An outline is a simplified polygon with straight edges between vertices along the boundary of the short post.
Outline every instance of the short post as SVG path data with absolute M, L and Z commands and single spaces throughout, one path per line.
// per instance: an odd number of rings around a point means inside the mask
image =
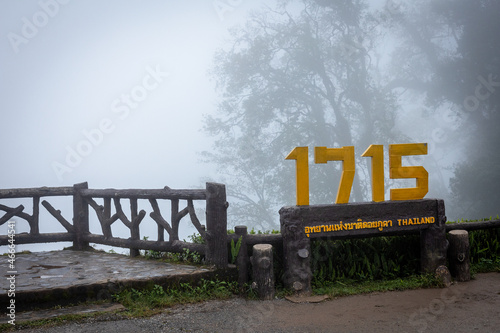
M 73 224 L 75 232 L 75 235 L 73 243 L 73 248 L 76 250 L 86 250 L 89 246 L 89 242 L 84 240 L 85 235 L 89 233 L 89 214 L 88 205 L 84 198 L 81 195 L 80 190 L 84 189 L 88 189 L 88 182 L 73 185 Z
M 463 282 L 470 280 L 470 255 L 469 236 L 467 230 L 453 230 L 448 233 L 449 245 L 449 251 L 448 256 L 450 267 L 450 272 L 456 281 Z
M 244 286 L 248 281 L 248 266 L 249 262 L 247 245 L 246 241 L 247 231 L 247 226 L 234 226 L 235 233 L 238 237 L 242 239 L 240 248 L 236 259 L 236 263 L 238 271 L 238 282 L 240 290 L 244 288 Z
M 272 245 L 268 244 L 257 244 L 253 246 L 253 253 L 250 259 L 251 263 L 252 263 L 253 279 L 252 287 L 256 289 L 260 299 L 263 300 L 273 300 L 275 292 L 274 285 L 273 258 Z
M 206 236 L 207 248 L 206 259 L 209 264 L 214 265 L 218 268 L 227 268 L 228 262 L 227 231 L 227 210 L 228 204 L 226 200 L 226 192 L 224 184 L 210 183 L 206 183 L 206 190 L 207 195 L 206 200 L 206 221 L 207 229 Z

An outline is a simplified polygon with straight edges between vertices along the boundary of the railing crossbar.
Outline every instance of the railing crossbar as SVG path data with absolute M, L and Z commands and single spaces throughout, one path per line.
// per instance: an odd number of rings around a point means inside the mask
M 162 189 L 119 189 L 121 190 L 113 189 L 84 189 L 80 191 L 82 197 L 107 198 L 139 199 L 157 199 L 180 200 L 206 200 L 206 190 L 184 190 Z

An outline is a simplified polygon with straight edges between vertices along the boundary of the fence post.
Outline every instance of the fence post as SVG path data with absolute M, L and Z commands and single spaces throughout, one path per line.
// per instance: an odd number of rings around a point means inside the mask
M 40 234 L 39 229 L 39 209 L 40 197 L 38 196 L 34 196 L 33 199 L 33 211 L 32 218 L 30 223 L 30 234 L 34 235 L 38 235 Z
M 235 233 L 238 237 L 242 239 L 240 248 L 236 259 L 236 263 L 238 270 L 238 282 L 240 290 L 243 290 L 244 286 L 248 281 L 248 267 L 249 261 L 247 244 L 246 239 L 248 233 L 247 231 L 247 227 L 242 225 L 234 227 Z
M 89 242 L 85 240 L 84 236 L 89 233 L 89 214 L 88 205 L 84 198 L 81 195 L 80 190 L 84 189 L 88 189 L 88 182 L 76 184 L 73 187 L 74 191 L 73 196 L 73 224 L 75 232 L 75 235 L 73 243 L 73 248 L 76 250 L 86 250 L 89 246 Z
M 214 265 L 218 268 L 227 268 L 228 262 L 227 233 L 227 210 L 228 204 L 226 200 L 226 192 L 224 184 L 210 183 L 206 183 L 206 201 L 207 247 L 206 259 L 208 263 Z
M 260 299 L 263 300 L 273 300 L 275 292 L 274 288 L 275 280 L 274 282 L 273 259 L 273 247 L 269 244 L 255 244 L 253 248 L 252 256 L 250 260 L 252 264 L 253 280 L 252 286 L 256 289 Z
M 138 215 L 138 209 L 137 198 L 132 198 L 130 199 L 131 209 L 131 225 L 130 232 L 131 230 L 131 235 L 130 239 L 133 240 L 140 240 L 140 234 L 139 223 L 137 223 Z M 130 248 L 130 257 L 136 257 L 140 255 L 140 253 L 139 249 L 135 248 Z

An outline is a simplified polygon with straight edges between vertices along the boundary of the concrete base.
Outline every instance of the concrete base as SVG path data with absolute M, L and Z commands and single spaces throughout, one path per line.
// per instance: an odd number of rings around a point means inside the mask
M 63 251 L 42 252 L 16 255 L 15 268 L 17 272 L 15 282 L 15 297 L 9 297 L 6 277 L 4 277 L 4 286 L 0 292 L 0 304 L 9 304 L 10 299 L 15 299 L 16 311 L 23 311 L 60 305 L 75 304 L 88 301 L 108 300 L 115 294 L 127 287 L 141 288 L 150 285 L 157 284 L 167 287 L 180 282 L 195 282 L 202 278 L 206 279 L 237 280 L 237 273 L 236 269 L 217 270 L 211 267 L 201 267 L 171 264 L 142 258 L 133 258 L 123 255 L 94 251 L 84 251 L 62 250 Z M 2 276 L 8 276 L 5 263 L 2 268 Z M 4 257 L 6 264 L 8 257 Z

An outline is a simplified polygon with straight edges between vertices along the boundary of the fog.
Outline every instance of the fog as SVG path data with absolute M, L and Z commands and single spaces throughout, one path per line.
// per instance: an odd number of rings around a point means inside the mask
M 132 1 L 84 1 L 4 1 L 0 15 L 0 28 L 4 37 L 0 46 L 2 127 L 1 136 L 3 159 L 1 177 L 2 188 L 69 185 L 87 180 L 92 188 L 113 187 L 161 187 L 186 188 L 199 184 L 199 176 L 210 176 L 210 168 L 200 166 L 196 152 L 210 148 L 209 140 L 200 135 L 202 114 L 211 112 L 215 106 L 214 88 L 207 75 L 215 49 L 227 36 L 227 28 L 250 4 L 219 14 L 212 2 L 198 1 L 186 4 L 157 1 L 142 5 Z
M 0 166 L 1 188 L 17 188 L 47 186 L 67 186 L 86 181 L 90 188 L 204 188 L 203 178 L 217 179 L 211 166 L 199 162 L 199 151 L 210 149 L 210 139 L 201 133 L 202 114 L 213 112 L 216 106 L 215 89 L 207 74 L 216 48 L 228 38 L 228 28 L 241 20 L 245 13 L 260 4 L 256 2 L 220 7 L 217 2 L 203 1 L 177 2 L 153 1 L 143 4 L 133 1 L 42 1 L 2 1 L 0 12 L 0 90 L 2 162 Z M 19 232 L 26 231 L 23 223 L 19 223 Z M 25 204 L 29 213 L 32 205 Z
M 488 207 L 500 207 L 499 195 L 487 187 L 498 180 L 495 135 L 482 135 L 498 130 L 498 54 L 489 57 L 468 53 L 466 41 L 475 40 L 498 51 L 498 42 L 494 42 L 494 20 L 484 23 L 484 31 L 470 28 L 485 16 L 480 7 L 471 9 L 474 20 L 463 13 L 436 9 L 436 1 L 424 0 L 409 4 L 399 1 L 368 1 L 359 23 L 347 22 L 358 1 L 335 5 L 308 0 L 311 17 L 322 18 L 319 14 L 345 10 L 339 20 L 346 26 L 342 44 L 329 48 L 330 59 L 325 60 L 326 71 L 336 87 L 336 101 L 340 101 L 339 88 L 355 96 L 341 103 L 340 110 L 349 124 L 353 140 L 346 143 L 338 138 L 339 122 L 332 99 L 304 106 L 297 93 L 284 96 L 282 104 L 278 105 L 269 89 L 278 83 L 271 83 L 253 105 L 244 101 L 248 92 L 255 91 L 249 82 L 259 75 L 266 79 L 265 71 L 252 73 L 250 67 L 229 67 L 240 59 L 257 64 L 245 50 L 260 50 L 270 46 L 264 43 L 257 49 L 252 38 L 245 44 L 236 44 L 233 26 L 255 32 L 248 20 L 253 12 L 264 12 L 266 20 L 275 16 L 286 22 L 285 11 L 299 22 L 305 6 L 299 1 L 277 8 L 274 1 L 204 1 L 172 2 L 27 0 L 2 2 L 0 13 L 0 93 L 2 162 L 0 166 L 0 187 L 5 189 L 46 186 L 67 186 L 86 181 L 91 188 L 203 188 L 206 180 L 225 183 L 228 190 L 230 225 L 246 223 L 257 228 L 276 229 L 279 206 L 294 204 L 294 164 L 283 159 L 293 147 L 308 146 L 310 152 L 317 146 L 355 145 L 357 157 L 371 144 L 384 144 L 386 163 L 388 144 L 426 142 L 429 146 L 427 155 L 405 160 L 406 165 L 423 165 L 429 173 L 429 192 L 425 198 L 442 198 L 449 202 L 448 216 L 452 219 L 496 215 L 500 209 L 473 210 L 476 198 L 465 206 L 450 187 L 450 179 L 466 179 L 477 166 L 471 164 L 457 169 L 464 161 L 493 156 L 483 173 L 478 172 L 487 194 Z M 308 109 L 321 108 L 326 123 L 332 130 L 320 139 L 319 130 L 302 129 L 302 119 L 286 131 L 287 118 L 293 119 L 296 109 Z M 352 195 L 351 201 L 368 200 L 369 163 L 357 165 L 358 196 Z M 253 109 L 257 110 L 254 134 L 244 132 L 250 125 L 229 125 L 238 115 Z M 329 170 L 336 174 L 329 186 L 331 193 L 312 193 L 313 203 L 332 203 L 336 189 L 339 165 Z M 346 50 L 369 78 L 355 79 L 349 69 L 341 72 Z M 392 182 L 386 179 L 386 197 L 389 201 L 389 188 L 412 187 L 415 181 Z M 259 113 L 277 109 L 275 119 L 264 122 Z M 283 64 L 287 58 L 277 51 L 270 62 Z M 282 82 L 297 82 L 298 91 L 306 91 L 297 75 Z M 219 128 L 211 128 L 204 115 L 220 121 Z M 325 180 L 312 180 L 311 192 L 324 185 Z M 194 228 L 183 225 L 181 239 L 194 232 Z M 237 165 L 246 158 L 254 159 L 239 169 Z M 68 202 L 56 208 L 72 212 Z M 288 179 L 276 180 L 272 174 L 288 175 Z M 248 187 L 241 175 L 249 175 L 248 183 L 260 184 Z M 466 2 L 459 0 L 459 10 L 467 9 Z M 228 104 L 235 108 L 234 112 L 223 113 Z M 275 67 L 281 71 L 288 76 L 288 67 Z M 270 32 L 268 40 L 280 40 Z M 309 62 L 303 68 L 312 68 L 317 64 Z M 49 249 L 49 245 L 37 245 L 37 249 Z M 367 124 L 366 113 L 375 120 Z M 291 134 L 273 136 L 278 131 Z M 483 6 L 496 6 L 487 0 Z M 372 133 L 365 129 L 374 124 Z M 326 35 L 317 34 L 312 41 Z M 484 66 L 467 66 L 479 62 Z M 28 231 L 21 225 L 19 232 Z M 459 187 L 463 192 L 465 181 Z

